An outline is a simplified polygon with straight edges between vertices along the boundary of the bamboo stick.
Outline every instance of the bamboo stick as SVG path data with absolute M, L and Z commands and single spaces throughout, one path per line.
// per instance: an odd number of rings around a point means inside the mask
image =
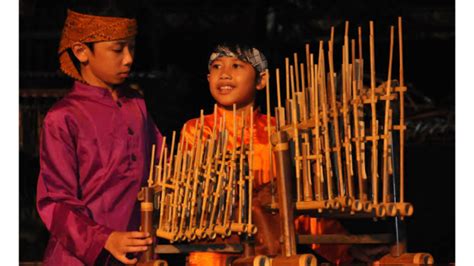
M 162 142 L 162 143 L 160 151 L 160 157 L 156 173 L 156 177 L 155 184 L 160 184 L 161 180 L 161 172 L 163 160 L 163 155 L 164 149 L 166 142 L 166 137 L 163 137 Z
M 319 82 L 318 74 L 319 68 L 315 64 L 313 73 L 314 77 L 313 76 L 314 100 L 314 113 L 315 127 L 313 132 L 314 138 L 314 145 L 316 159 L 315 179 L 314 184 L 315 186 L 316 200 L 321 202 L 324 198 L 323 191 L 323 181 L 324 183 L 322 168 L 322 155 L 321 151 L 320 128 L 320 118 L 318 90 Z
M 319 58 L 319 78 L 321 86 L 320 90 L 320 94 L 322 111 L 322 115 L 324 138 L 324 144 L 326 177 L 327 190 L 328 196 L 328 200 L 332 202 L 333 200 L 333 194 L 332 187 L 333 189 L 332 180 L 332 172 L 331 167 L 330 152 L 328 128 L 328 118 L 327 103 L 326 88 L 325 71 L 323 43 L 321 40 L 320 44 L 319 53 L 320 60 Z
M 272 129 L 271 122 L 271 114 L 270 109 L 271 111 L 270 98 L 270 76 L 269 71 L 270 70 L 266 69 L 266 76 L 267 82 L 266 89 L 267 111 L 267 131 L 268 143 L 270 142 L 271 134 L 272 134 L 271 129 Z M 273 166 L 272 153 L 273 155 L 272 145 L 268 145 L 269 149 L 268 155 L 269 163 L 269 175 L 271 187 L 272 189 L 274 186 L 274 181 Z M 272 202 L 275 202 L 274 196 L 272 192 Z M 278 74 L 277 77 L 278 79 Z
M 307 120 L 307 103 L 306 105 L 307 99 L 306 92 L 307 90 L 304 81 L 305 81 L 304 70 L 304 66 L 302 62 L 300 65 L 301 76 L 302 92 L 301 90 L 302 96 L 302 100 L 301 104 L 302 110 L 302 120 L 305 121 Z
M 248 162 L 249 166 L 249 183 L 248 198 L 249 196 L 248 203 L 248 212 L 247 235 L 251 235 L 256 233 L 256 228 L 252 223 L 252 197 L 254 176 L 253 170 L 254 148 L 253 139 L 254 135 L 253 128 L 254 124 L 253 117 L 253 106 L 251 106 L 250 119 L 250 137 Z
M 372 117 L 371 122 L 372 134 L 371 138 L 372 144 L 372 184 L 373 202 L 375 205 L 378 204 L 378 183 L 377 179 L 378 177 L 377 169 L 378 171 L 377 163 L 378 157 L 377 152 L 378 130 L 376 116 L 376 109 L 375 86 L 375 65 L 374 42 L 374 34 L 373 21 L 370 21 L 370 63 L 371 75 L 370 73 L 371 85 L 370 98 Z
M 298 57 L 297 53 L 295 53 L 293 54 L 294 58 L 294 66 L 295 76 L 294 76 L 296 84 L 296 92 L 299 92 L 300 90 L 299 78 L 300 78 L 298 66 L 299 66 L 298 61 Z
M 344 129 L 344 143 L 346 163 L 346 179 L 347 184 L 348 194 L 351 199 L 354 199 L 353 179 L 352 158 L 351 132 L 349 110 L 349 105 L 348 105 L 350 97 L 349 93 L 351 85 L 351 73 L 349 65 L 349 39 L 348 35 L 349 27 L 349 23 L 350 22 L 346 21 L 346 26 L 344 39 L 343 52 L 343 58 L 342 73 L 343 77 L 342 96 L 342 109 Z
M 238 224 L 242 224 L 243 217 L 243 213 L 244 197 L 245 197 L 244 192 L 244 187 L 245 183 L 244 176 L 244 168 L 245 146 L 244 136 L 245 128 L 245 119 L 242 119 L 241 130 L 241 147 L 239 159 L 239 194 L 238 215 Z
M 301 201 L 301 183 L 300 164 L 300 160 L 299 141 L 299 137 L 297 120 L 296 113 L 297 113 L 296 106 L 296 99 L 291 99 L 292 114 L 293 128 L 293 140 L 295 144 L 295 155 L 294 160 L 295 160 L 296 182 L 296 200 L 297 202 Z
M 390 41 L 389 60 L 387 81 L 386 90 L 385 109 L 384 122 L 383 155 L 383 173 L 382 171 L 383 177 L 383 203 L 389 202 L 389 198 L 388 192 L 389 188 L 388 171 L 388 155 L 389 133 L 390 99 L 389 97 L 391 93 L 391 77 L 392 67 L 393 53 L 394 31 L 394 26 L 390 26 Z
M 202 109 L 200 115 L 199 127 L 199 131 L 197 132 L 198 136 L 198 140 L 197 144 L 196 152 L 196 158 L 194 162 L 193 177 L 193 184 L 191 200 L 190 213 L 189 227 L 187 235 L 191 237 L 191 239 L 196 236 L 194 234 L 196 222 L 196 217 L 195 217 L 197 201 L 197 191 L 199 183 L 199 174 L 200 174 L 199 170 L 201 169 L 200 165 L 202 164 L 202 158 L 204 149 L 203 146 L 203 140 L 204 118 L 204 114 Z
M 155 144 L 153 144 L 152 147 L 151 157 L 150 166 L 148 181 L 148 187 L 152 187 L 153 183 L 153 172 L 155 156 Z
M 404 166 L 404 133 L 406 128 L 404 120 L 404 90 L 400 88 L 400 133 L 399 131 L 400 139 L 400 169 L 399 173 L 400 177 L 400 195 L 399 202 L 402 203 L 404 202 L 404 173 L 405 175 Z M 398 16 L 398 22 L 399 56 L 399 71 L 400 87 L 406 90 L 404 82 L 403 59 L 403 47 L 402 24 L 402 18 Z
M 278 129 L 286 124 L 285 119 L 285 107 L 284 109 L 281 105 L 280 85 L 280 75 L 278 67 L 276 70 L 276 77 L 277 89 L 278 107 L 275 109 L 277 110 L 275 116 L 279 126 L 277 126 Z
M 309 43 L 307 43 L 305 44 L 306 56 L 306 71 L 307 81 L 308 87 L 309 87 L 312 81 L 311 79 L 312 77 L 311 67 L 312 67 L 310 60 L 310 47 Z
M 230 227 L 230 214 L 232 206 L 231 201 L 232 187 L 235 168 L 235 158 L 236 154 L 237 138 L 237 123 L 236 106 L 237 105 L 233 104 L 233 134 L 232 151 L 230 163 L 230 167 L 228 185 L 227 183 L 226 205 L 224 214 L 224 218 L 223 225 L 225 226 L 229 225 Z
M 341 153 L 341 149 L 339 136 L 339 127 L 338 114 L 336 102 L 336 96 L 334 80 L 333 52 L 332 48 L 333 44 L 329 43 L 328 59 L 329 63 L 330 76 L 329 83 L 331 90 L 331 104 L 333 123 L 335 139 L 335 148 L 337 160 L 336 159 L 337 167 L 337 173 L 339 182 L 338 183 L 338 197 L 345 197 L 345 193 L 344 186 L 342 170 Z

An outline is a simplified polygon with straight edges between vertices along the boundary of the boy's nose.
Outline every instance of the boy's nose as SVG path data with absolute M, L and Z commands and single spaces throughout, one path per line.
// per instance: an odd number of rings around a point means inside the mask
M 133 54 L 127 46 L 124 50 L 124 65 L 130 66 L 133 62 Z
M 223 71 L 220 76 L 220 79 L 230 79 L 232 78 L 230 74 L 229 74 L 225 71 Z

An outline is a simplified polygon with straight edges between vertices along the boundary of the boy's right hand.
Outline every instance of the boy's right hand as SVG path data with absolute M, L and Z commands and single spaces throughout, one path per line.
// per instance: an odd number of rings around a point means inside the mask
M 114 231 L 109 236 L 105 244 L 104 248 L 110 252 L 116 259 L 125 264 L 137 264 L 137 258 L 132 259 L 128 259 L 126 256 L 127 253 L 140 252 L 146 251 L 148 247 L 146 246 L 152 244 L 152 239 L 149 234 L 150 233 L 137 231 L 128 232 L 124 232 Z

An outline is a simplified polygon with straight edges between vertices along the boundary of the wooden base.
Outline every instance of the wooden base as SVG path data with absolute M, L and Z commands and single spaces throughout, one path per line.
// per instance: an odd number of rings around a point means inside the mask
M 248 257 L 240 258 L 237 259 L 232 262 L 232 266 L 270 266 L 270 260 L 268 257 L 261 255 L 257 255 L 259 256 L 252 256 Z
M 279 256 L 276 257 L 271 259 L 271 265 L 274 266 L 316 266 L 317 264 L 317 260 L 315 256 L 311 254 L 302 254 L 300 255 L 294 255 L 289 257 Z
M 389 254 L 383 257 L 378 261 L 373 264 L 375 265 L 398 265 L 402 266 L 409 265 L 430 265 L 434 264 L 434 260 L 432 256 L 428 253 L 405 253 L 401 255 L 396 257 Z

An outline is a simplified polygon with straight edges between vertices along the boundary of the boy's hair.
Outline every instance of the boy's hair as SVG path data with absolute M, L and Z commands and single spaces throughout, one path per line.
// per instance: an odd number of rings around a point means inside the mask
M 126 3 L 126 0 L 124 2 L 108 0 L 110 1 L 74 1 L 71 5 L 71 9 L 68 9 L 68 13 L 63 30 L 58 51 L 60 62 L 60 67 L 63 72 L 73 78 L 82 81 L 80 70 L 80 64 L 72 52 L 71 48 L 75 42 L 81 42 L 87 45 L 93 51 L 93 43 L 101 41 L 110 41 L 130 38 L 135 36 L 137 32 L 137 27 L 136 20 L 130 17 L 134 17 L 136 8 L 125 8 L 124 4 L 120 9 L 120 3 Z
M 240 60 L 250 64 L 253 66 L 257 73 L 257 77 L 259 77 L 259 74 L 263 72 L 267 69 L 268 65 L 267 61 L 265 57 L 262 52 L 255 48 L 251 46 L 244 44 L 220 44 L 215 48 L 211 54 L 209 60 L 208 65 L 209 71 L 213 61 L 221 57 L 234 57 Z

